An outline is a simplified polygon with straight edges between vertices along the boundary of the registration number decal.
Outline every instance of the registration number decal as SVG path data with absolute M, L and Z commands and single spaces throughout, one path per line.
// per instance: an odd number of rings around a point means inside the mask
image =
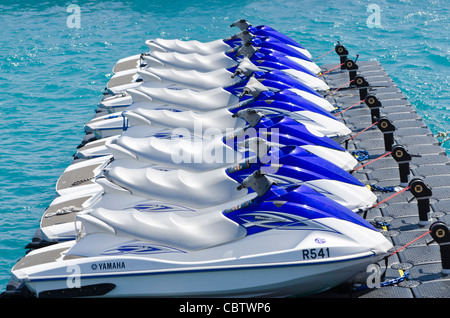
M 302 251 L 302 255 L 304 260 L 314 259 L 321 258 L 326 258 L 330 257 L 330 252 L 329 248 L 313 248 L 311 249 L 303 249 Z

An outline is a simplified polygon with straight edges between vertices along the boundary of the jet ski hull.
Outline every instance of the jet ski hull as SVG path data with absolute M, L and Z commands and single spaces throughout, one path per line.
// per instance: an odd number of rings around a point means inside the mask
M 358 250 L 358 246 L 352 246 L 351 241 L 347 247 L 337 247 L 323 242 L 333 242 L 332 234 L 325 235 L 310 234 L 310 243 L 295 243 L 302 234 L 285 231 L 274 231 L 273 235 L 256 235 L 248 242 L 231 243 L 215 247 L 213 251 L 203 250 L 191 252 L 167 249 L 163 246 L 134 241 L 124 238 L 120 246 L 109 246 L 110 255 L 90 256 L 70 254 L 70 249 L 75 245 L 75 241 L 57 244 L 33 251 L 15 265 L 12 271 L 14 281 L 22 282 L 38 297 L 59 297 L 78 293 L 82 296 L 131 297 L 273 297 L 306 296 L 327 290 L 349 280 L 359 272 L 365 271 L 368 265 L 378 261 L 390 246 L 380 233 L 372 233 L 380 240 L 371 249 L 344 255 L 352 249 Z M 114 287 L 104 295 L 89 294 L 89 286 L 100 286 L 107 284 Z M 281 240 L 291 243 L 289 248 L 281 249 L 274 245 Z M 105 234 L 103 238 L 95 237 L 104 242 L 118 240 Z M 258 245 L 252 249 L 259 242 L 265 241 L 264 245 Z M 81 294 L 84 287 L 88 294 Z M 264 252 L 261 246 L 269 246 Z
M 166 271 L 162 272 L 128 273 L 124 275 L 110 276 L 104 275 L 90 278 L 82 277 L 83 283 L 80 288 L 110 284 L 115 288 L 103 296 L 110 297 L 284 297 L 295 296 L 302 297 L 326 291 L 352 278 L 357 272 L 373 263 L 374 259 L 367 254 L 353 261 L 339 262 L 310 265 L 280 263 L 271 265 L 230 266 L 229 268 L 187 269 L 180 269 L 173 273 Z M 31 281 L 26 285 L 40 297 L 62 297 L 64 292 L 70 295 L 71 288 L 67 287 L 67 277 L 60 281 L 50 280 L 43 280 L 39 282 Z M 97 262 L 98 266 L 126 266 L 124 260 L 108 262 L 102 261 Z M 84 294 L 80 291 L 81 297 L 98 296 L 95 292 Z M 330 272 L 330 264 L 334 265 L 334 270 Z M 261 279 L 263 276 L 270 279 Z

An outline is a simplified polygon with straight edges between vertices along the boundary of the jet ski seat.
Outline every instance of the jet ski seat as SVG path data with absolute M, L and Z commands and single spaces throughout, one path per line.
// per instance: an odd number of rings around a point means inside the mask
M 118 235 L 123 235 L 141 240 L 152 242 L 166 246 L 183 250 L 198 250 L 214 246 L 244 237 L 247 231 L 240 225 L 228 218 L 218 211 L 210 213 L 200 214 L 179 215 L 173 212 L 160 213 L 156 212 L 148 212 L 144 213 L 133 210 L 122 210 L 118 211 L 99 208 L 87 214 L 83 214 L 77 215 L 77 219 L 83 222 L 86 231 L 94 231 L 99 222 L 104 224 L 111 229 Z
M 239 103 L 239 98 L 220 87 L 209 90 L 198 92 L 188 89 L 175 90 L 164 88 L 151 88 L 141 87 L 137 89 L 148 96 L 151 103 L 180 107 L 184 109 L 190 109 L 203 112 L 234 105 Z
M 194 208 L 204 208 L 225 203 L 246 195 L 249 191 L 238 191 L 239 183 L 227 175 L 224 169 L 220 169 L 199 173 L 180 170 L 174 170 L 164 171 L 149 167 L 145 169 L 145 174 L 142 169 L 136 169 L 117 166 L 104 171 L 104 176 L 113 183 L 128 190 L 134 195 L 151 199 L 157 199 L 163 201 L 190 206 Z
M 170 68 L 195 70 L 203 72 L 207 72 L 223 68 L 227 69 L 238 65 L 237 61 L 229 57 L 224 52 L 204 56 L 196 53 L 182 54 L 175 52 L 169 52 L 167 53 L 154 51 L 143 57 L 148 67 Z
M 232 78 L 233 73 L 232 73 L 226 69 L 220 69 L 208 72 L 201 72 L 194 70 L 180 70 L 165 68 L 147 68 L 149 69 L 136 71 L 143 80 L 144 83 L 156 82 L 169 83 L 185 84 L 190 87 L 194 87 L 199 90 L 205 90 L 220 87 L 226 87 L 242 81 L 239 77 Z
M 221 39 L 208 42 L 200 42 L 196 40 L 186 41 L 175 39 L 164 39 L 158 38 L 156 39 L 148 40 L 144 43 L 153 51 L 164 52 L 178 52 L 184 54 L 188 54 L 194 52 L 200 52 L 204 55 L 209 55 L 223 52 L 232 48 L 229 45 L 225 43 Z

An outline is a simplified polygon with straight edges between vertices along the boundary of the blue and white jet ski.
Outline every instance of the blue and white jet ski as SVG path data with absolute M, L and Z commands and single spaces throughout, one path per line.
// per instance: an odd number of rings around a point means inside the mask
M 130 119 L 136 122 L 122 134 L 92 142 L 78 150 L 75 156 L 78 159 L 89 159 L 111 155 L 111 148 L 121 147 L 122 151 L 116 151 L 115 155 L 128 154 L 135 158 L 155 160 L 154 154 L 165 152 L 169 153 L 179 148 L 179 136 L 183 136 L 186 140 L 198 142 L 202 138 L 207 144 L 211 141 L 223 143 L 224 148 L 221 153 L 227 154 L 227 143 L 220 138 L 228 139 L 231 135 L 240 138 L 258 137 L 266 140 L 275 145 L 291 145 L 298 146 L 334 164 L 347 171 L 353 169 L 358 161 L 344 148 L 334 140 L 322 134 L 315 131 L 308 130 L 306 126 L 287 116 L 266 116 L 253 109 L 249 108 L 240 111 L 230 116 L 222 110 L 217 111 L 207 117 L 203 117 L 191 112 L 173 112 L 166 110 L 137 110 Z M 193 151 L 212 148 L 205 144 L 200 147 L 192 147 Z M 180 122 L 191 124 L 180 128 Z M 157 142 L 161 146 L 153 147 L 151 142 Z M 222 123 L 225 128 L 220 129 L 218 122 Z M 162 143 L 171 144 L 163 147 Z M 144 124 L 138 124 L 140 119 Z M 154 127 L 166 127 L 164 129 Z M 167 139 L 173 139 L 173 143 Z M 198 153 L 192 156 L 198 157 Z M 215 150 L 218 145 L 214 145 Z
M 364 210 L 372 206 L 376 200 L 376 196 L 363 184 L 349 173 L 325 160 L 310 153 L 301 148 L 293 146 L 277 147 L 269 147 L 264 144 L 259 144 L 257 151 L 261 153 L 256 157 L 245 157 L 236 165 L 230 168 L 218 168 L 206 171 L 187 171 L 184 167 L 195 163 L 195 159 L 181 152 L 172 158 L 173 164 L 169 164 L 170 158 L 166 163 L 154 163 L 153 165 L 141 167 L 130 163 L 130 161 L 121 162 L 114 160 L 103 172 L 108 175 L 108 180 L 130 192 L 135 195 L 178 203 L 189 206 L 207 206 L 214 202 L 223 201 L 222 195 L 229 195 L 230 191 L 216 192 L 217 185 L 221 187 L 222 181 L 231 179 L 240 183 L 256 170 L 261 170 L 272 180 L 281 186 L 306 184 L 318 191 L 355 211 Z M 222 161 L 221 163 L 211 163 L 211 165 L 219 164 L 230 166 Z M 244 153 L 243 157 L 249 155 Z M 231 186 L 231 190 L 235 187 Z
M 217 53 L 225 52 L 237 49 L 244 44 L 249 42 L 254 46 L 274 50 L 289 56 L 300 58 L 306 61 L 311 61 L 312 56 L 306 49 L 298 44 L 294 47 L 290 39 L 288 44 L 281 38 L 274 33 L 270 34 L 266 33 L 265 35 L 259 34 L 253 34 L 248 30 L 244 30 L 225 39 L 206 42 L 200 42 L 195 40 L 189 41 L 185 41 L 174 39 L 163 39 L 159 38 L 145 41 L 145 43 L 152 51 L 167 52 L 176 52 L 184 54 L 195 53 L 202 55 L 211 55 Z
M 320 73 L 320 67 L 295 49 L 288 47 L 277 40 L 269 39 L 262 40 L 258 39 L 247 42 L 238 49 L 206 55 L 196 52 L 184 53 L 173 51 L 169 52 L 155 51 L 154 50 L 142 56 L 145 67 L 141 66 L 140 69 L 144 69 L 150 67 L 166 67 L 170 66 L 179 69 L 194 69 L 205 72 L 213 70 L 214 66 L 209 63 L 216 63 L 217 67 L 229 68 L 241 60 L 242 56 L 250 58 L 254 62 L 260 63 L 264 60 L 275 62 L 287 66 L 291 66 L 300 71 L 314 76 Z M 115 76 L 130 74 L 138 69 L 130 70 L 115 73 Z M 193 68 L 191 64 L 195 59 L 200 63 Z
M 81 223 L 78 239 L 33 250 L 15 264 L 12 270 L 12 281 L 22 286 L 17 289 L 26 291 L 37 297 L 81 296 L 130 297 L 207 297 L 304 296 L 324 291 L 347 281 L 357 273 L 365 271 L 368 265 L 379 261 L 393 246 L 377 229 L 353 212 L 304 185 L 291 188 L 282 188 L 275 186 L 263 175 L 258 175 L 239 187 L 253 186 L 257 196 L 237 204 L 197 210 L 179 205 L 156 201 L 122 210 L 99 208 L 76 214 L 77 221 Z

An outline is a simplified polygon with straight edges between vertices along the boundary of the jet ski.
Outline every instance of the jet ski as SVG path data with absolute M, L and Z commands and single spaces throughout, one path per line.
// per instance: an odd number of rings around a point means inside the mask
M 265 59 L 269 61 L 276 61 L 287 66 L 291 65 L 300 71 L 307 73 L 314 76 L 320 73 L 320 67 L 300 52 L 274 39 L 267 38 L 248 41 L 239 47 L 228 51 L 214 53 L 207 55 L 197 52 L 182 53 L 175 51 L 166 52 L 168 51 L 153 50 L 148 53 L 142 54 L 140 56 L 141 63 L 138 68 L 133 68 L 114 73 L 114 77 L 129 75 L 135 73 L 140 69 L 145 69 L 149 67 L 162 67 L 164 68 L 168 66 L 179 69 L 193 69 L 204 72 L 213 70 L 214 66 L 210 63 L 215 63 L 216 68 L 228 68 L 233 66 L 243 58 L 250 58 L 251 60 L 260 62 Z M 192 67 L 194 61 L 198 62 L 196 66 Z
M 199 117 L 205 119 L 203 122 L 210 122 L 206 119 L 210 116 L 216 117 L 219 112 L 224 116 L 231 117 L 239 110 L 252 109 L 259 111 L 268 117 L 290 117 L 299 124 L 306 126 L 308 130 L 322 134 L 328 137 L 338 139 L 347 136 L 351 131 L 340 121 L 333 116 L 308 110 L 303 107 L 280 101 L 258 101 L 248 106 L 240 104 L 238 109 L 228 110 L 226 109 L 223 111 L 219 109 L 207 112 L 197 113 Z M 160 112 L 168 109 L 167 107 L 143 108 L 134 107 L 117 114 L 107 115 L 96 118 L 85 124 L 84 129 L 86 133 L 95 135 L 95 139 L 100 139 L 118 135 L 131 128 L 134 124 L 149 125 L 156 127 L 156 123 L 149 121 L 146 117 L 156 114 L 171 117 L 169 114 Z M 220 131 L 228 129 L 234 129 L 234 126 L 228 127 L 219 122 L 216 129 L 212 128 L 210 130 Z M 201 132 L 209 128 L 201 124 L 197 124 L 197 132 Z M 173 113 L 196 113 L 188 110 L 182 111 L 173 111 L 169 109 Z M 186 125 L 193 126 L 194 123 L 182 123 L 179 129 L 184 129 Z M 223 114 L 226 110 L 229 114 Z
M 385 256 L 392 245 L 376 228 L 353 212 L 305 185 L 289 188 L 275 186 L 266 176 L 256 173 L 240 185 L 239 189 L 250 188 L 254 198 L 243 197 L 241 204 L 224 205 L 202 209 L 194 209 L 180 205 L 156 201 L 123 210 L 99 208 L 77 214 L 76 219 L 81 225 L 77 239 L 33 250 L 15 264 L 12 270 L 12 281 L 21 285 L 17 290 L 39 297 L 81 296 L 130 297 L 207 297 L 304 296 L 324 291 L 347 281 L 359 272 L 365 271 L 368 265 L 378 261 Z
M 174 139 L 177 143 L 181 136 L 190 140 L 198 136 L 198 140 L 202 139 L 207 142 L 219 135 L 226 139 L 233 135 L 237 138 L 258 137 L 277 145 L 293 145 L 301 147 L 316 155 L 329 161 L 343 169 L 349 171 L 356 166 L 357 160 L 345 149 L 334 140 L 318 132 L 310 130 L 304 125 L 287 116 L 266 116 L 253 109 L 249 108 L 240 111 L 230 116 L 227 111 L 223 110 L 216 111 L 206 118 L 191 112 L 173 112 L 166 110 L 138 110 L 135 114 L 143 117 L 141 126 L 138 121 L 121 134 L 92 142 L 80 148 L 75 155 L 75 159 L 88 159 L 111 155 L 110 149 L 113 143 L 123 149 L 123 153 L 132 153 L 132 157 L 136 157 L 142 160 L 158 152 L 177 148 L 177 145 L 156 148 L 150 147 L 151 141 L 157 138 L 161 144 L 164 139 Z M 224 128 L 219 130 L 218 122 L 222 123 Z M 183 124 L 184 128 L 180 129 L 181 123 L 190 123 L 190 125 Z M 166 127 L 166 129 L 159 129 L 154 127 Z M 205 144 L 202 149 L 209 148 Z M 227 153 L 224 149 L 223 153 Z
M 316 156 L 345 171 L 349 171 L 357 164 L 357 160 L 343 148 L 329 139 L 312 135 L 300 126 L 289 126 L 289 118 L 275 122 L 269 121 L 262 123 L 258 130 L 238 130 L 227 135 L 213 135 L 203 138 L 197 138 L 192 134 L 178 130 L 166 131 L 164 137 L 160 134 L 152 134 L 148 136 L 138 137 L 126 134 L 122 135 L 117 138 L 108 139 L 100 148 L 105 150 L 96 150 L 97 153 L 104 154 L 92 159 L 77 161 L 67 167 L 56 183 L 56 192 L 63 196 L 67 188 L 92 183 L 94 178 L 107 166 L 112 159 L 132 159 L 144 163 L 163 164 L 167 167 L 179 167 L 183 163 L 188 163 L 182 168 L 191 171 L 204 171 L 235 163 L 242 159 L 245 152 L 250 150 L 258 154 L 261 147 L 281 147 L 287 145 L 295 146 L 303 149 L 312 155 Z M 291 131 L 298 136 L 272 132 L 263 127 L 266 126 L 280 127 L 287 132 Z
M 264 72 L 268 72 L 276 70 L 279 70 L 285 74 L 295 78 L 302 83 L 303 83 L 301 91 L 305 85 L 313 89 L 318 88 L 315 86 L 324 84 L 327 86 L 322 89 L 327 90 L 330 88 L 322 80 L 317 77 L 310 78 L 300 74 L 298 76 L 294 73 L 299 71 L 292 65 L 282 65 L 274 58 L 270 59 L 266 58 L 263 60 L 261 59 L 257 60 L 257 67 Z M 238 64 L 233 63 L 233 65 L 215 67 L 214 66 L 207 70 L 199 70 L 198 67 L 200 62 L 196 59 L 190 59 L 186 57 L 183 57 L 183 62 L 192 64 L 191 66 L 187 65 L 181 69 L 186 70 L 186 69 L 203 72 L 208 72 L 210 73 L 222 68 L 227 69 L 237 67 Z M 186 80 L 181 83 L 174 84 L 173 81 L 169 80 L 172 84 L 168 87 L 165 83 L 148 87 L 141 85 L 136 85 L 136 88 L 144 91 L 161 90 L 169 88 L 173 90 L 179 89 L 183 89 L 183 86 Z M 111 99 L 105 99 L 101 105 L 120 106 L 127 106 L 126 102 L 130 102 L 129 98 L 127 98 L 126 94 L 120 94 L 126 98 L 118 99 L 115 98 Z M 133 82 L 129 79 L 125 80 L 117 80 L 112 78 L 111 80 L 115 82 L 120 82 L 117 84 L 112 84 L 122 87 Z M 228 90 L 229 93 L 234 88 L 233 86 L 240 83 L 234 83 L 233 85 L 221 88 L 215 88 L 208 90 L 209 91 Z M 200 92 L 193 92 L 193 94 L 202 95 L 208 95 L 208 91 L 202 91 Z M 167 67 L 170 71 L 180 69 L 169 65 Z M 214 61 L 205 61 L 205 63 L 214 65 Z M 185 88 L 184 91 L 188 91 L 190 90 Z M 187 86 L 192 88 L 192 84 Z M 299 87 L 291 87 L 295 89 Z M 334 110 L 331 106 L 330 110 Z M 140 75 L 145 74 L 141 72 Z M 126 92 L 129 93 L 130 89 Z M 158 68 L 158 66 L 152 68 Z
M 222 195 L 228 196 L 229 191 L 222 187 L 222 181 L 231 179 L 241 182 L 256 170 L 261 170 L 272 180 L 283 186 L 299 184 L 307 184 L 311 187 L 351 209 L 356 211 L 366 209 L 374 204 L 376 197 L 365 185 L 347 172 L 325 160 L 312 154 L 302 148 L 291 146 L 279 147 L 269 147 L 265 144 L 259 144 L 257 151 L 267 154 L 248 158 L 244 158 L 236 165 L 228 169 L 221 168 L 204 171 L 187 171 L 184 167 L 195 163 L 196 158 L 184 153 L 172 154 L 172 159 L 142 168 L 133 164 L 128 166 L 116 160 L 109 165 L 104 171 L 108 180 L 138 196 L 169 201 L 195 207 L 210 205 L 214 202 L 223 201 Z M 212 157 L 210 165 L 220 164 L 230 166 L 223 159 L 216 163 Z M 223 190 L 217 190 L 217 185 Z M 196 192 L 201 188 L 201 194 Z M 233 162 L 237 161 L 233 158 Z
M 187 140 L 176 141 L 172 140 L 161 140 L 153 138 L 148 145 L 139 148 L 154 151 L 132 152 L 116 144 L 108 145 L 113 154 L 114 160 L 107 158 L 103 161 L 97 160 L 79 163 L 72 166 L 67 171 L 72 174 L 76 171 L 87 171 L 89 167 L 93 167 L 90 180 L 95 183 L 98 177 L 104 174 L 105 170 L 118 169 L 129 171 L 129 176 L 125 173 L 129 182 L 138 184 L 132 192 L 137 193 L 139 187 L 146 191 L 160 191 L 153 188 L 164 188 L 164 186 L 149 185 L 145 186 L 134 180 L 132 171 L 143 171 L 149 168 L 156 175 L 164 175 L 165 171 L 181 170 L 188 174 L 201 173 L 198 177 L 202 176 L 206 178 L 208 172 L 222 170 L 229 166 L 237 163 L 241 166 L 250 164 L 246 158 L 249 153 L 257 153 L 257 158 L 263 158 L 258 161 L 258 165 L 266 163 L 265 170 L 274 169 L 272 178 L 279 178 L 282 183 L 297 182 L 304 182 L 312 180 L 335 180 L 360 187 L 368 195 L 361 195 L 357 198 L 352 198 L 344 204 L 354 210 L 365 209 L 373 204 L 376 198 L 363 184 L 344 170 L 324 159 L 319 157 L 300 147 L 291 146 L 277 147 L 257 138 L 246 139 L 243 143 L 243 150 L 237 151 L 218 140 L 213 140 L 207 143 L 198 143 Z M 82 184 L 74 182 L 63 184 L 62 180 L 67 180 L 71 177 L 64 173 L 58 183 L 57 192 L 62 195 L 77 191 L 78 186 Z M 330 194 L 341 191 L 338 187 L 334 190 L 335 184 L 332 188 L 319 190 Z M 273 154 L 278 148 L 286 152 L 279 156 Z M 172 193 L 165 191 L 166 195 L 178 197 Z M 171 184 L 170 189 L 176 189 L 181 188 Z M 95 192 L 101 191 L 100 186 Z M 360 199 L 366 203 L 361 204 Z M 266 153 L 272 153 L 267 157 Z M 244 173 L 250 171 L 245 169 Z M 82 195 L 86 194 L 83 190 Z M 139 158 L 135 154 L 139 154 Z
M 231 67 L 235 61 L 239 61 L 241 56 L 247 57 L 256 62 L 266 59 L 271 60 L 275 59 L 277 62 L 288 65 L 295 65 L 299 70 L 307 73 L 313 75 L 319 74 L 321 70 L 319 66 L 312 61 L 297 50 L 291 48 L 274 39 L 267 38 L 248 41 L 244 45 L 239 48 L 228 51 L 206 55 L 197 52 L 183 53 L 174 51 L 170 52 L 158 51 L 152 51 L 142 56 L 144 62 L 146 66 L 140 68 L 145 68 L 155 63 L 154 58 L 160 62 L 167 63 L 176 68 L 187 69 L 192 69 L 186 65 L 189 59 L 203 60 L 202 65 L 198 65 L 195 69 L 202 71 L 208 71 L 212 69 L 212 66 L 207 66 L 205 62 L 212 60 L 222 67 L 226 66 Z M 132 70 L 115 73 L 115 75 L 124 74 L 132 72 Z
M 277 93 L 282 91 L 285 93 L 291 92 L 299 96 L 302 100 L 306 100 L 306 102 L 330 112 L 337 110 L 330 102 L 315 92 L 308 91 L 306 87 L 298 88 L 301 84 L 293 87 L 281 81 L 262 78 L 258 78 L 256 79 L 270 91 Z M 125 93 L 113 95 L 111 98 L 107 98 L 101 101 L 98 105 L 100 110 L 105 110 L 107 114 L 117 113 L 128 109 L 134 102 L 133 97 L 136 92 L 148 92 L 162 90 L 164 88 L 172 91 L 176 90 L 172 87 L 159 87 L 155 90 L 155 87 L 150 87 L 146 85 L 137 86 L 133 89 L 128 89 Z M 212 92 L 214 89 L 218 95 L 221 90 L 236 94 L 244 89 L 245 85 L 236 85 L 242 83 L 237 83 L 227 88 L 223 87 L 217 87 L 207 91 Z M 206 91 L 202 91 L 192 94 L 201 95 L 200 92 L 206 95 Z M 182 90 L 189 91 L 185 87 L 179 87 L 178 90 Z M 273 74 L 276 79 L 280 76 Z
M 299 81 L 292 77 L 287 75 L 281 71 L 275 70 L 271 70 L 273 71 L 265 72 L 258 71 L 251 74 L 266 87 L 271 91 L 278 92 L 283 90 L 287 90 L 292 92 L 309 101 L 317 105 L 330 112 L 337 110 L 333 105 L 320 94 L 307 85 Z
M 234 67 L 244 58 L 248 58 L 260 68 L 264 70 L 270 70 L 277 69 L 285 71 L 307 84 L 318 90 L 325 90 L 329 89 L 328 85 L 316 75 L 320 72 L 320 67 L 304 56 L 300 57 L 290 55 L 286 55 L 286 50 L 282 52 L 265 47 L 254 47 L 251 41 L 248 41 L 238 49 L 207 55 L 203 55 L 196 53 L 189 53 L 185 54 L 176 52 L 164 52 L 152 51 L 146 54 L 142 54 L 139 58 L 143 61 L 138 68 L 130 69 L 115 73 L 111 80 L 116 84 L 108 86 L 113 86 L 122 82 L 126 83 L 134 79 L 138 70 L 150 68 L 169 68 L 181 70 L 194 70 L 202 72 L 208 72 L 223 68 L 226 69 Z M 264 41 L 259 40 L 258 43 L 269 43 L 269 41 Z M 292 50 L 301 55 L 298 51 Z
M 252 101 L 260 101 L 270 99 L 284 101 L 304 106 L 315 112 L 324 113 L 330 117 L 329 111 L 312 102 L 307 100 L 288 89 L 284 90 L 282 84 L 279 84 L 281 88 L 276 92 L 272 92 L 263 84 L 252 76 L 244 85 L 238 84 L 225 88 L 220 87 L 208 90 L 198 92 L 188 89 L 151 88 L 143 87 L 128 91 L 133 97 L 136 92 L 142 93 L 147 97 L 147 101 L 152 104 L 158 104 L 155 106 L 167 105 L 172 107 L 172 109 L 187 109 L 202 112 L 225 107 L 233 107 L 240 103 L 248 103 Z
M 306 61 L 311 61 L 312 56 L 304 47 L 294 46 L 288 44 L 280 39 L 270 35 L 257 35 L 253 34 L 248 30 L 244 30 L 223 40 L 217 40 L 204 43 L 195 40 L 191 41 L 183 41 L 175 39 L 163 39 L 159 38 L 145 41 L 145 44 L 149 47 L 151 51 L 168 52 L 176 52 L 184 54 L 195 53 L 202 55 L 208 55 L 235 50 L 244 44 L 249 42 L 254 46 L 260 48 L 260 47 L 273 50 L 294 57 L 300 58 Z

